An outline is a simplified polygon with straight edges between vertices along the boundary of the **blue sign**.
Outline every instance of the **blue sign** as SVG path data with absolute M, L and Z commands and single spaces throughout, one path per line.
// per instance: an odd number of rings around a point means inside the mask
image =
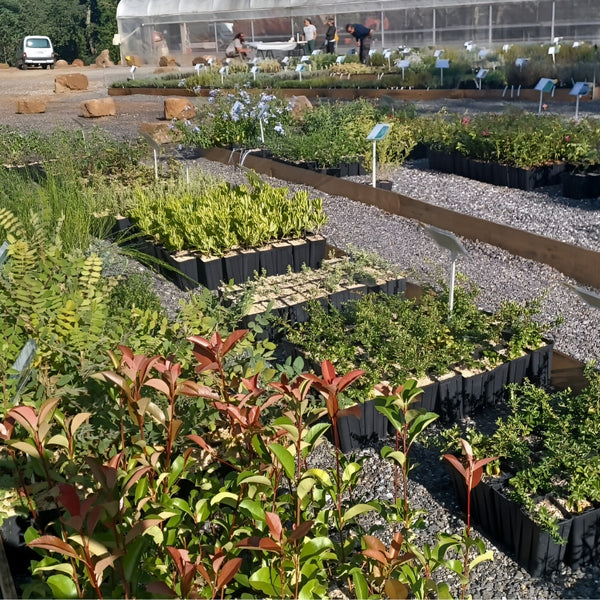
M 376 141 L 380 141 L 384 139 L 388 133 L 390 129 L 390 124 L 377 124 L 371 131 L 367 136 L 367 140 Z

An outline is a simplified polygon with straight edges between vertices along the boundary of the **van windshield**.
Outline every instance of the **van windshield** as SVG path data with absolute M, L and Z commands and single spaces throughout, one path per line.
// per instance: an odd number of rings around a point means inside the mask
M 32 48 L 49 48 L 50 46 L 49 40 L 42 38 L 34 38 L 32 39 L 28 39 L 26 43 L 26 46 Z

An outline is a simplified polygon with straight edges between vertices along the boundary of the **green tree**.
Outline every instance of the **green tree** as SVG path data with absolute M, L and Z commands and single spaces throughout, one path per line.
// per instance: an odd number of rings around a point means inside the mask
M 0 62 L 4 62 L 13 63 L 16 49 L 20 36 L 19 25 L 19 3 L 14 0 L 0 0 Z

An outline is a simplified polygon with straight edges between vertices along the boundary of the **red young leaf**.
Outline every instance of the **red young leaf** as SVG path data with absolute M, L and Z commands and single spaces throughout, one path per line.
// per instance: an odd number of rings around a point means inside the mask
M 361 407 L 358 405 L 353 405 L 349 407 L 338 411 L 337 414 L 338 417 L 350 416 L 354 416 L 359 419 L 361 418 L 362 414 Z
M 386 548 L 382 541 L 378 538 L 374 536 L 368 535 L 364 535 L 362 538 L 366 545 L 367 549 L 371 549 L 376 550 L 383 553 L 386 553 Z
M 388 563 L 388 559 L 386 553 L 370 548 L 365 549 L 361 552 L 365 556 L 372 558 L 380 563 L 384 565 Z
M 239 570 L 241 566 L 242 562 L 242 558 L 238 557 L 230 560 L 224 564 L 219 574 L 217 581 L 217 589 L 224 588 L 233 578 Z
M 225 356 L 240 340 L 248 334 L 249 330 L 245 329 L 240 329 L 242 330 L 237 330 L 230 334 L 227 339 L 223 344 L 220 353 L 221 356 Z
M 278 541 L 281 541 L 282 529 L 282 525 L 279 516 L 275 513 L 265 511 L 265 518 L 270 531 L 273 538 Z
M 154 582 L 145 586 L 148 591 L 153 594 L 159 596 L 164 596 L 170 598 L 177 598 L 178 596 L 177 592 L 168 587 L 165 582 L 159 581 L 161 582 Z
M 310 530 L 314 522 L 312 519 L 308 521 L 304 522 L 297 526 L 288 538 L 288 542 L 297 540 L 302 538 L 306 536 Z
M 71 516 L 81 516 L 81 509 L 80 500 L 75 487 L 69 484 L 62 483 L 59 486 L 60 493 L 58 497 L 59 502 L 65 507 Z
M 446 454 L 441 457 L 451 463 L 454 468 L 462 475 L 466 483 L 468 478 L 467 472 L 464 467 L 461 461 L 455 456 L 451 454 Z
M 75 550 L 72 546 L 54 535 L 44 535 L 28 543 L 29 547 L 44 549 L 53 552 L 57 552 L 66 556 L 80 560 L 84 560 Z

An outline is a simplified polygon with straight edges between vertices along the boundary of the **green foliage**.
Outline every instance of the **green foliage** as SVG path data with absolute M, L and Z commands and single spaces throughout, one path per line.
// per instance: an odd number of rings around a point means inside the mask
M 589 385 L 578 395 L 569 390 L 554 392 L 526 383 L 521 386 L 510 385 L 509 414 L 498 419 L 496 431 L 486 435 L 474 429 L 467 430 L 467 438 L 473 445 L 475 456 L 498 454 L 500 461 L 491 465 L 490 475 L 504 474 L 506 493 L 528 511 L 534 520 L 547 530 L 558 543 L 562 541 L 558 533 L 558 521 L 591 508 L 600 505 L 600 472 L 598 468 L 600 420 L 600 375 L 592 363 L 585 367 Z M 445 432 L 440 446 L 453 452 L 457 450 L 458 428 Z
M 466 116 L 438 114 L 431 122 L 431 126 L 425 133 L 425 142 L 434 149 L 450 153 L 457 152 L 471 158 L 489 161 L 526 168 L 546 165 L 561 161 L 570 149 L 568 145 L 573 125 L 554 115 L 539 115 L 516 111 L 509 111 L 502 114 L 481 114 Z
M 175 189 L 171 186 L 159 186 L 137 191 L 135 204 L 130 209 L 129 214 L 137 226 L 144 234 L 152 237 L 170 250 L 195 250 L 205 255 L 221 256 L 232 248 L 261 246 L 268 242 L 286 237 L 303 237 L 307 231 L 319 229 L 325 221 L 321 200 L 309 198 L 308 192 L 297 192 L 290 198 L 288 188 L 275 188 L 265 183 L 257 175 L 249 175 L 249 184 L 232 187 L 226 181 L 211 185 L 205 181 L 201 182 L 201 191 L 198 195 L 187 189 Z

